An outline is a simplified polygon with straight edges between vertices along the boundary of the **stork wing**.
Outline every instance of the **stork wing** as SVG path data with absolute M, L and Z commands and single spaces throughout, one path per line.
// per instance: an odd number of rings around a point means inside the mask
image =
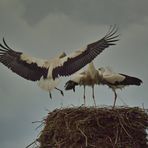
M 10 69 L 15 73 L 28 80 L 35 81 L 39 80 L 42 76 L 45 77 L 47 76 L 48 70 L 46 67 L 42 66 L 42 64 L 39 65 L 39 63 L 44 63 L 44 61 L 32 57 L 28 57 L 26 56 L 21 52 L 17 52 L 12 49 L 8 46 L 3 37 L 3 41 L 4 45 L 0 44 L 0 62 L 2 63 Z
M 107 83 L 114 84 L 118 84 L 119 82 L 119 85 L 121 81 L 122 82 L 125 78 L 126 77 L 117 73 L 113 73 L 109 75 L 103 75 L 103 81 L 104 79 Z
M 119 73 L 121 75 L 125 77 L 125 79 L 121 82 L 119 83 L 122 85 L 139 85 L 137 86 L 141 85 L 142 82 L 143 84 L 142 80 L 136 77 L 131 76 Z
M 117 36 L 116 34 L 117 30 L 116 26 L 110 27 L 109 30 L 105 36 L 101 39 L 93 43 L 87 45 L 87 47 L 83 49 L 81 49 L 71 54 L 70 55 L 63 58 L 61 63 L 62 63 L 61 65 L 57 66 L 53 69 L 52 75 L 53 79 L 57 78 L 59 76 L 66 76 L 70 75 L 74 73 L 89 63 L 98 55 L 106 48 L 112 45 L 115 45 L 115 42 L 118 41 L 119 33 Z
M 131 76 L 119 73 L 114 72 L 112 71 L 108 71 L 108 69 L 104 69 L 107 70 L 103 72 L 102 75 L 103 76 L 99 75 L 102 77 L 101 80 L 101 82 L 99 83 L 110 85 L 140 85 L 142 82 L 142 80 L 138 78 Z

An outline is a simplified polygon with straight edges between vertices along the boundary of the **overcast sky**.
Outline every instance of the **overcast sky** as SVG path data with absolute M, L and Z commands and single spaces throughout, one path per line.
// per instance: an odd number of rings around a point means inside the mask
M 142 106 L 143 103 L 146 109 L 148 106 L 148 77 L 148 50 L 147 46 L 148 40 L 148 0 L 74 0 L 0 0 L 0 37 L 1 43 L 3 36 L 11 48 L 37 57 L 49 59 L 64 51 L 68 53 L 85 45 L 99 39 L 104 36 L 111 24 L 118 24 L 119 26 L 120 40 L 116 46 L 108 48 L 100 55 L 95 60 L 96 67 L 105 66 L 110 66 L 114 70 L 118 72 L 141 78 L 143 80 L 143 84 L 139 87 L 133 86 L 117 91 L 118 94 L 117 105 L 124 105 L 124 102 L 130 106 Z M 23 148 L 33 141 L 37 136 L 41 129 L 35 131 L 35 128 L 40 124 L 32 124 L 33 121 L 42 120 L 47 114 L 49 109 L 51 111 L 62 106 L 69 106 L 72 104 L 79 107 L 83 102 L 83 88 L 76 89 L 75 94 L 72 91 L 66 92 L 64 98 L 56 90 L 52 92 L 53 100 L 49 100 L 48 93 L 39 88 L 36 83 L 30 82 L 18 76 L 1 64 L 0 65 L 0 147 L 5 148 Z M 95 86 L 95 93 L 97 105 L 113 105 L 113 92 L 108 87 L 102 86 Z M 93 102 L 91 98 L 91 88 L 87 88 L 87 105 L 93 105 Z M 64 89 L 64 83 L 70 78 L 64 78 L 58 88 Z

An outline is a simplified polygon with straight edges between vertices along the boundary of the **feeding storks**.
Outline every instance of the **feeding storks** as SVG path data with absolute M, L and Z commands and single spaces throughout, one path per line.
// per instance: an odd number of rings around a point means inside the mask
M 125 86 L 132 85 L 137 85 L 139 86 L 142 82 L 143 81 L 138 78 L 134 77 L 119 73 L 114 72 L 110 69 L 108 68 L 104 68 L 102 67 L 97 70 L 94 65 L 92 61 L 90 64 L 88 64 L 87 70 L 84 71 L 79 73 L 74 74 L 71 80 L 67 81 L 65 85 L 65 90 L 69 90 L 73 89 L 74 92 L 75 90 L 75 86 L 80 85 L 84 86 L 84 105 L 85 103 L 85 86 L 91 86 L 92 88 L 92 95 L 94 102 L 95 106 L 96 105 L 95 101 L 94 92 L 94 85 L 106 85 L 113 90 L 115 96 L 113 106 L 114 109 L 117 97 L 116 89 L 121 89 L 125 87 Z
M 111 26 L 105 36 L 99 40 L 90 44 L 89 44 L 85 47 L 75 51 L 68 55 L 63 54 L 50 60 L 45 59 L 41 59 L 30 56 L 22 52 L 18 52 L 9 47 L 3 37 L 3 44 L 0 44 L 0 62 L 6 66 L 10 69 L 15 73 L 24 78 L 31 81 L 38 81 L 38 85 L 43 89 L 49 92 L 51 98 L 51 91 L 52 89 L 56 89 L 60 91 L 63 95 L 63 91 L 57 88 L 56 86 L 58 85 L 59 81 L 59 77 L 64 76 L 68 76 L 76 72 L 89 63 L 100 54 L 103 50 L 111 45 L 115 45 L 115 42 L 119 40 L 118 37 L 117 30 L 116 26 Z

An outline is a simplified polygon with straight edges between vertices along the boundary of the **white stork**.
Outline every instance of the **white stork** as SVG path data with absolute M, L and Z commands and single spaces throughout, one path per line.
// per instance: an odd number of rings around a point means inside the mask
M 143 81 L 138 78 L 134 77 L 119 73 L 114 72 L 110 69 L 108 68 L 104 68 L 102 67 L 97 70 L 94 66 L 93 62 L 91 62 L 88 66 L 87 70 L 83 71 L 84 72 L 74 74 L 73 78 L 67 82 L 66 82 L 65 86 L 65 90 L 69 90 L 73 89 L 74 92 L 75 90 L 75 86 L 79 85 L 83 85 L 84 87 L 84 105 L 85 103 L 85 86 L 91 86 L 92 88 L 92 95 L 94 102 L 95 106 L 96 105 L 94 95 L 94 85 L 100 85 L 100 84 L 109 86 L 113 91 L 115 96 L 113 106 L 114 109 L 117 97 L 116 89 L 121 89 L 125 87 L 125 86 L 132 85 L 137 85 L 139 86 L 142 82 Z
M 59 77 L 64 76 L 68 76 L 76 72 L 89 63 L 100 54 L 103 50 L 111 45 L 115 45 L 115 42 L 119 40 L 118 37 L 119 35 L 116 34 L 117 30 L 116 26 L 111 26 L 105 36 L 101 39 L 93 43 L 89 44 L 84 48 L 82 48 L 68 55 L 63 54 L 50 60 L 44 59 L 39 59 L 28 55 L 23 53 L 24 52 L 18 52 L 9 47 L 3 37 L 3 44 L 0 44 L 0 62 L 6 66 L 10 69 L 15 73 L 24 78 L 31 81 L 38 81 L 38 85 L 43 89 L 49 92 L 51 98 L 51 91 L 52 89 L 56 89 L 60 91 L 62 95 L 63 93 L 64 92 L 56 87 L 58 85 L 59 81 Z
M 75 86 L 80 85 L 81 87 L 81 84 L 84 88 L 84 92 L 83 96 L 84 100 L 84 104 L 86 104 L 85 95 L 85 87 L 87 86 L 91 86 L 92 88 L 92 97 L 94 101 L 95 107 L 96 105 L 94 93 L 94 85 L 100 83 L 100 79 L 99 81 L 100 78 L 98 74 L 98 72 L 95 67 L 92 61 L 90 64 L 89 62 L 87 69 L 82 72 L 78 73 L 80 72 L 75 73 L 72 77 L 70 81 L 69 79 L 68 83 L 67 81 L 65 85 L 65 90 L 68 90 L 73 89 L 74 92 L 75 90 Z

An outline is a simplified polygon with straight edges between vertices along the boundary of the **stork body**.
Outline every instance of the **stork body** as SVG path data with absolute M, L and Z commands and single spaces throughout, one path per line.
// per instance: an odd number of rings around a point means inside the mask
M 135 85 L 139 86 L 142 82 L 142 80 L 138 78 L 124 74 L 120 73 L 117 73 L 108 68 L 104 68 L 102 67 L 98 69 L 98 73 L 101 78 L 101 82 L 99 82 L 103 85 L 106 85 L 113 90 L 114 94 L 114 99 L 113 108 L 115 107 L 117 96 L 116 89 L 122 89 L 127 86 L 131 85 Z
M 84 87 L 84 97 L 85 95 L 85 86 L 91 86 L 93 91 L 92 95 L 95 103 L 94 94 L 94 85 L 106 85 L 113 90 L 115 96 L 113 106 L 114 109 L 117 97 L 116 90 L 117 89 L 121 89 L 125 87 L 125 86 L 132 85 L 137 85 L 139 86 L 142 82 L 143 81 L 138 78 L 134 77 L 119 73 L 114 72 L 108 68 L 104 68 L 102 67 L 97 70 L 95 68 L 93 64 L 94 63 L 90 63 L 88 66 L 87 70 L 80 73 L 75 74 L 72 79 L 68 81 L 65 85 L 65 89 L 68 90 L 73 89 L 75 92 L 75 86 L 79 85 L 83 85 Z M 93 65 L 93 71 L 90 67 Z M 85 96 L 84 98 L 84 104 L 85 102 Z M 94 74 L 93 77 L 92 76 L 93 73 Z M 91 74 L 92 73 L 91 75 L 90 72 L 91 70 Z
M 76 72 L 89 63 L 95 58 L 106 48 L 112 45 L 115 45 L 115 42 L 119 40 L 117 39 L 119 35 L 116 35 L 117 30 L 115 25 L 114 27 L 110 27 L 110 28 L 106 35 L 101 39 L 93 43 L 89 44 L 85 47 L 78 50 L 68 55 L 63 54 L 50 60 L 44 59 L 39 59 L 28 55 L 22 52 L 18 52 L 14 50 L 8 46 L 3 37 L 3 44 L 0 44 L 0 62 L 6 66 L 10 69 L 15 73 L 24 78 L 31 81 L 38 81 L 38 85 L 43 89 L 47 91 L 49 91 L 51 97 L 51 90 L 54 89 L 60 90 L 55 87 L 58 85 L 59 81 L 59 77 L 64 76 L 68 76 Z M 62 95 L 63 93 L 60 89 Z
M 96 106 L 94 91 L 94 85 L 99 84 L 100 82 L 100 78 L 98 74 L 98 72 L 93 63 L 94 62 L 92 62 L 88 64 L 87 69 L 82 72 L 74 74 L 74 75 L 71 80 L 68 81 L 65 85 L 65 89 L 68 90 L 73 89 L 75 92 L 75 87 L 76 85 L 80 85 L 81 87 L 81 84 L 84 88 L 84 92 L 83 96 L 84 100 L 84 104 L 86 103 L 85 98 L 85 87 L 88 86 L 92 87 L 92 96 L 95 106 Z

